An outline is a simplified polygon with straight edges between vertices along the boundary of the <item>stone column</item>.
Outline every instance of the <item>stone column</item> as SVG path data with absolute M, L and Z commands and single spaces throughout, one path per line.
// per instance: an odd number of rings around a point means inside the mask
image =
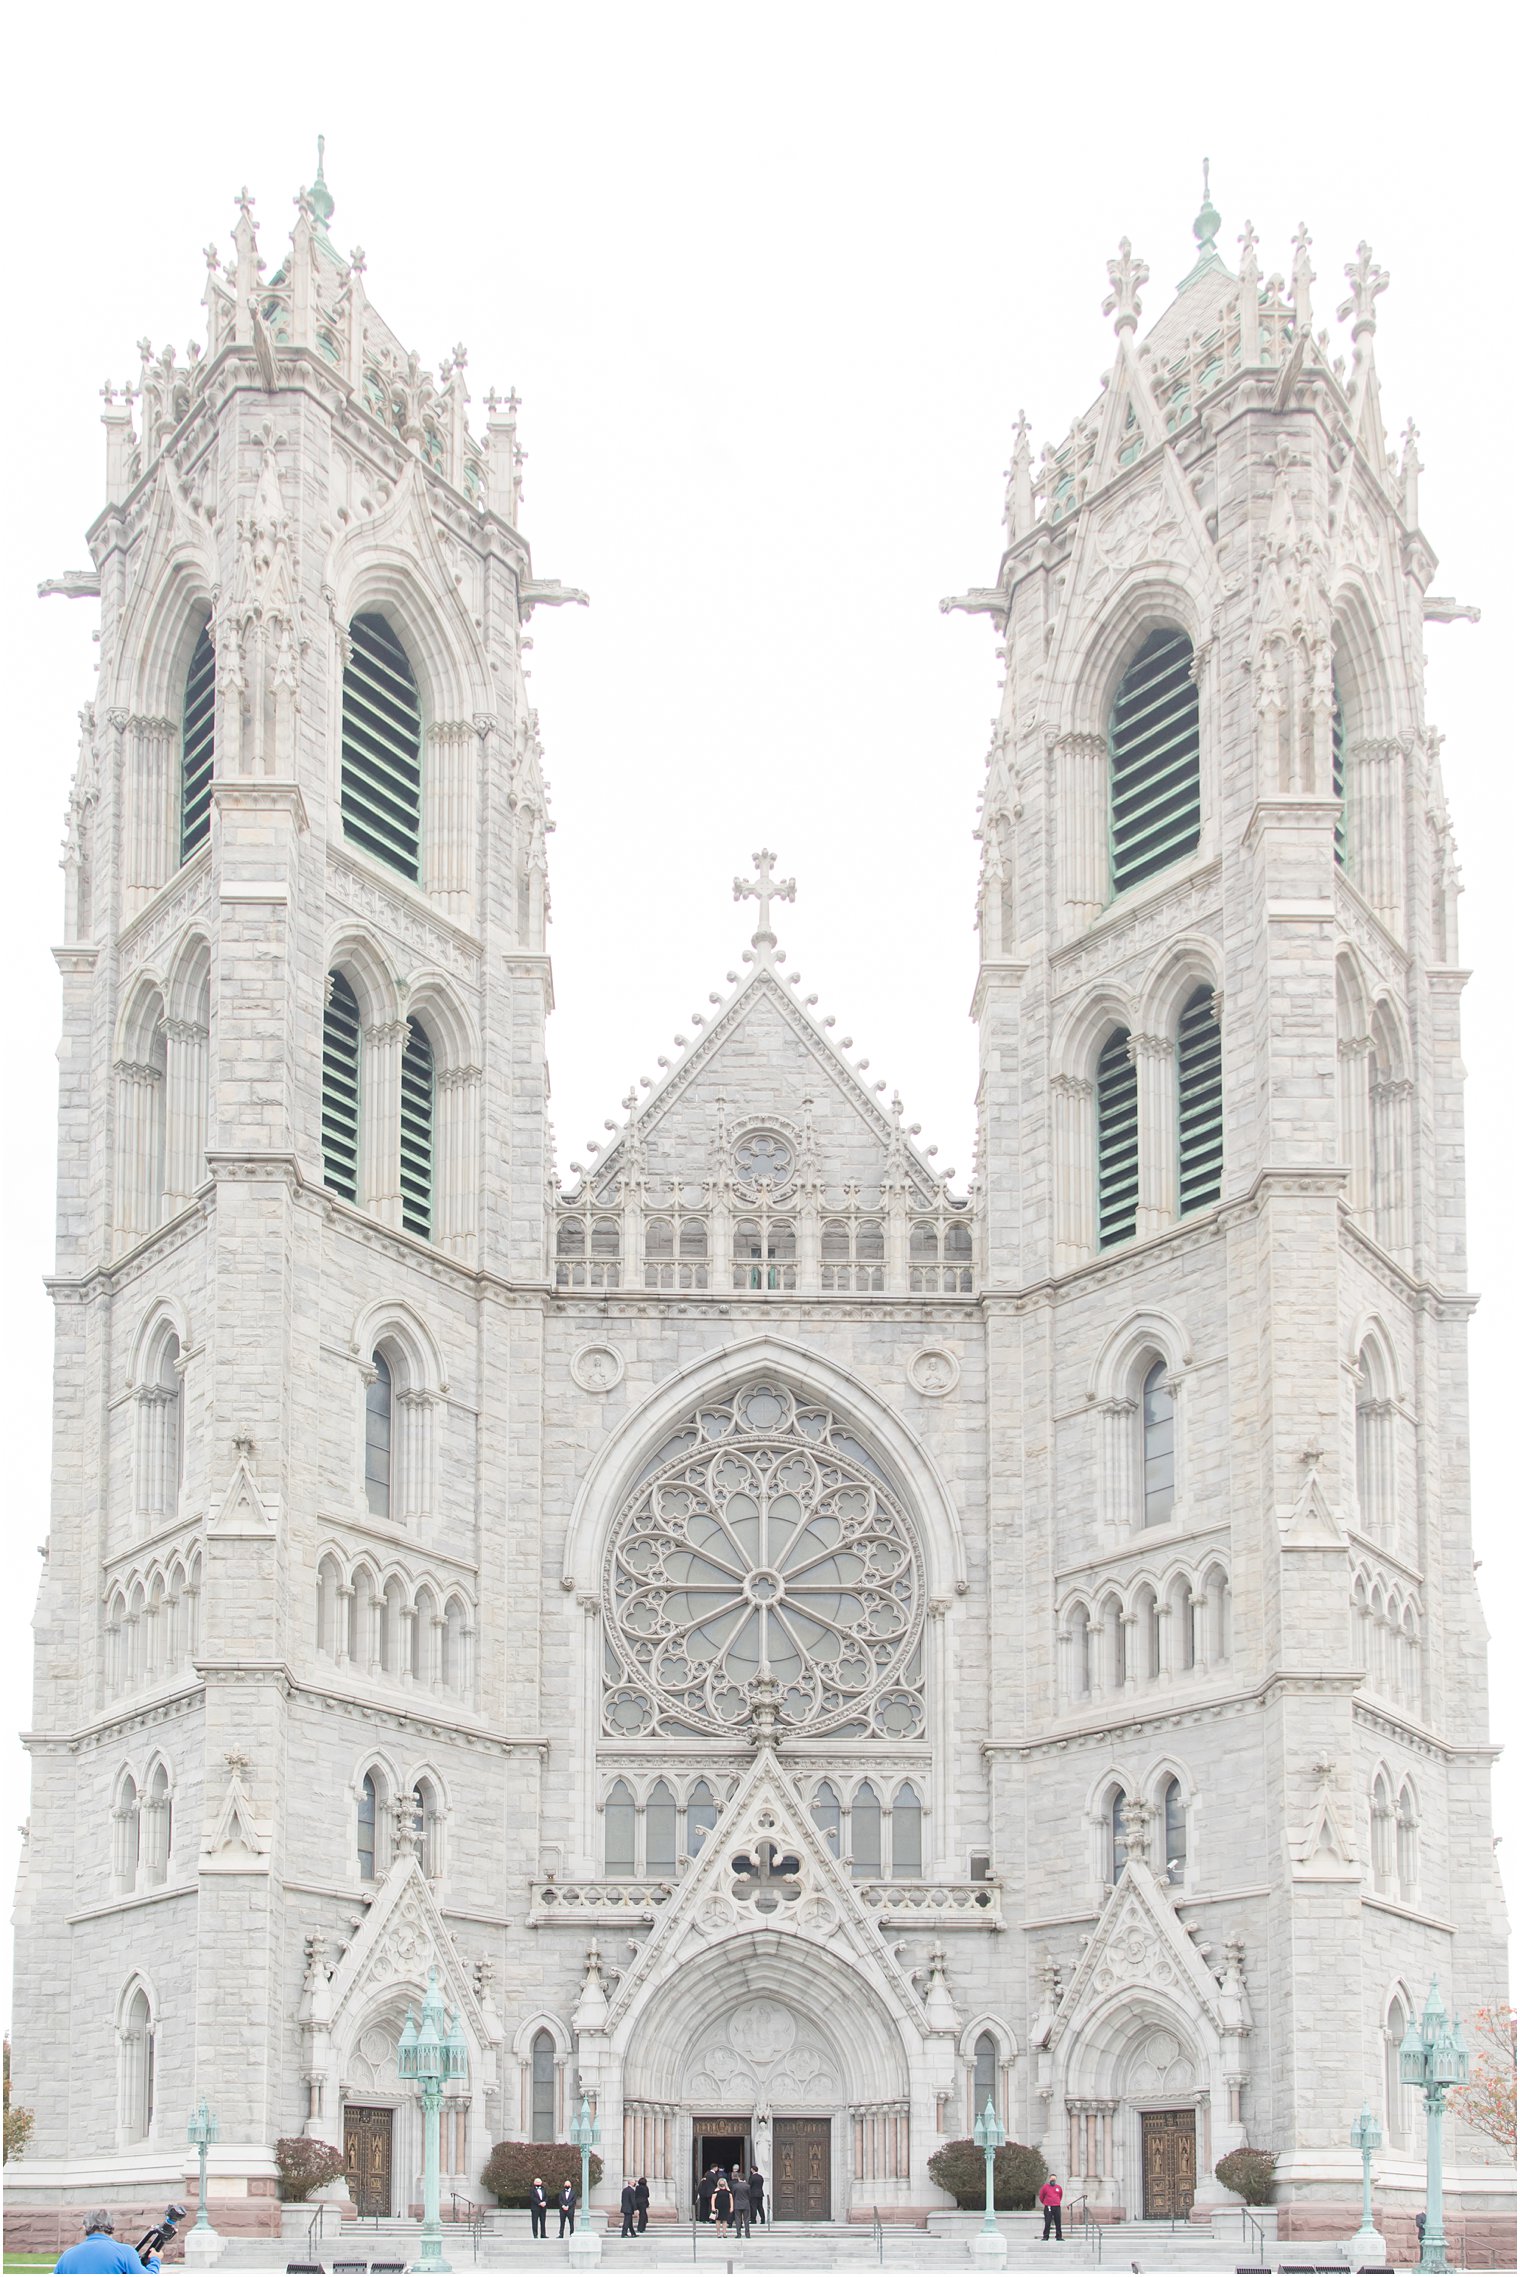
M 383 1222 L 397 1228 L 401 1225 L 400 1148 L 401 1063 L 409 1028 L 406 1020 L 391 1020 L 366 1028 L 363 1038 L 359 1198 L 362 1207 Z
M 159 1223 L 162 1167 L 161 1163 L 162 1071 L 150 1063 L 119 1060 L 113 1065 L 116 1093 L 115 1144 L 116 1199 L 115 1216 L 117 1250 L 129 1248 Z
M 1057 1073 L 1050 1082 L 1054 1131 L 1055 1263 L 1058 1270 L 1087 1261 L 1095 1245 L 1095 1182 L 1093 1118 L 1093 1085 L 1086 1079 Z
M 208 1029 L 194 1022 L 165 1018 L 158 1029 L 165 1041 L 164 1115 L 164 1211 L 169 1216 L 188 1203 L 206 1176 Z
M 1131 1034 L 1127 1054 L 1137 1071 L 1138 1113 L 1138 1191 L 1136 1229 L 1138 1237 L 1157 1232 L 1174 1222 L 1177 1215 L 1178 1170 L 1175 1053 L 1171 1037 Z
M 1079 932 L 1097 916 L 1108 899 L 1107 739 L 1099 734 L 1070 734 L 1059 737 L 1056 748 L 1057 782 L 1058 871 L 1065 932 Z
M 482 1071 L 478 1065 L 471 1064 L 440 1070 L 435 1077 L 436 1157 L 434 1188 L 434 1242 L 462 1258 L 469 1256 L 477 1231 L 478 1140 Z

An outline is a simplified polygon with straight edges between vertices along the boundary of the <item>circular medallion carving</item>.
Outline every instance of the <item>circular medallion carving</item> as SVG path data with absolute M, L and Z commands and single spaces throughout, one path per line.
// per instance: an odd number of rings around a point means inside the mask
M 960 1370 L 959 1363 L 954 1354 L 942 1347 L 928 1347 L 917 1352 L 909 1363 L 907 1372 L 911 1386 L 923 1396 L 931 1398 L 943 1397 L 954 1389 L 959 1380 Z
M 595 1393 L 611 1391 L 621 1380 L 626 1369 L 622 1355 L 613 1347 L 600 1343 L 587 1345 L 577 1352 L 571 1362 L 571 1374 L 581 1389 Z

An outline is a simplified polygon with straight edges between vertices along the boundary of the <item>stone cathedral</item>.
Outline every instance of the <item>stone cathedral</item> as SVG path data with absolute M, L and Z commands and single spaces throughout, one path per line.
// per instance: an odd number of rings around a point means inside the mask
M 1350 2124 L 1367 2096 L 1386 2127 L 1379 2202 L 1423 2204 L 1423 2131 L 1396 2054 L 1433 1975 L 1462 2012 L 1503 1993 L 1503 1920 L 1489 1826 L 1485 1656 L 1468 1526 L 1458 869 L 1423 683 L 1423 624 L 1467 613 L 1433 594 L 1413 428 L 1390 454 L 1373 354 L 1383 275 L 1364 244 L 1345 268 L 1344 348 L 1316 325 L 1309 237 L 1265 279 L 1249 223 L 1232 269 L 1206 198 L 1185 278 L 1147 324 L 1148 272 L 1126 241 L 1109 267 L 1112 367 L 1096 399 L 1038 459 L 1018 421 L 995 581 L 942 604 L 992 618 L 1005 678 L 980 809 L 977 1160 L 958 1193 L 785 969 L 781 861 L 762 845 L 735 884 L 742 971 L 565 1188 L 549 1130 L 546 792 L 520 657 L 531 613 L 585 597 L 535 573 L 521 522 L 516 396 L 471 425 L 463 349 L 430 374 L 380 317 L 320 175 L 267 263 L 248 194 L 205 275 L 203 345 L 154 355 L 105 409 L 105 488 L 85 570 L 54 587 L 100 604 L 99 685 L 83 721 L 64 852 L 54 1502 L 39 1605 L 29 1844 L 19 1893 L 15 2092 L 38 2116 L 11 2198 L 24 2209 L 185 2195 L 185 2113 L 204 2092 L 221 2118 L 211 2186 L 221 2229 L 276 2227 L 274 2142 L 305 2132 L 341 2147 L 361 2212 L 417 2204 L 422 2128 L 395 2043 L 433 1968 L 469 2050 L 442 2117 L 445 2190 L 474 2197 L 493 2142 L 563 2141 L 585 2095 L 601 2127 L 609 2204 L 627 2173 L 684 2216 L 699 2166 L 757 2159 L 779 2220 L 924 2219 L 948 2206 L 928 2163 L 988 2102 L 1104 2218 L 1211 2212 L 1232 2146 L 1275 2150 L 1284 2235 L 1356 2219 Z M 1454 2127 L 1447 2152 L 1457 2207 L 1497 2225 L 1510 2179 L 1492 2149 Z

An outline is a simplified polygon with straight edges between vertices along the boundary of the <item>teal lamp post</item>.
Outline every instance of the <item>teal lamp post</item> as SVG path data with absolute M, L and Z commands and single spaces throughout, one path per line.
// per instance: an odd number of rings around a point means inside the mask
M 600 2240 L 590 2226 L 590 2184 L 589 2167 L 591 2155 L 601 2141 L 601 2130 L 587 2095 L 583 2094 L 580 2109 L 569 2130 L 571 2143 L 579 2152 L 581 2160 L 581 2188 L 576 2236 L 572 2244 L 572 2259 L 577 2262 L 600 2259 Z
M 994 2173 L 996 2152 L 1006 2143 L 1006 2131 L 999 2121 L 993 2099 L 990 2095 L 983 2110 L 974 2122 L 973 2139 L 983 2154 L 985 2165 L 985 2210 L 982 2228 L 973 2246 L 974 2257 L 979 2261 L 1003 2262 L 1006 2252 L 1006 2244 L 996 2225 L 994 2205 Z
M 206 2099 L 202 2094 L 187 2124 L 187 2140 L 198 2152 L 199 2165 L 198 2210 L 193 2229 L 198 2231 L 211 2229 L 207 2204 L 208 2192 L 207 2166 L 209 2146 L 219 2138 L 219 2122 L 208 2106 Z
M 1382 2145 L 1384 2133 L 1365 2101 L 1350 2134 L 1350 2146 L 1362 2156 L 1362 2214 L 1360 2228 L 1350 2241 L 1347 2250 L 1352 2267 L 1383 2263 L 1386 2259 L 1385 2243 L 1373 2220 L 1371 2171 L 1373 2155 Z
M 445 2081 L 466 2076 L 469 2055 L 456 2016 L 451 2026 L 439 1996 L 436 1969 L 430 1968 L 420 2021 L 409 2008 L 396 2052 L 399 2078 L 416 2082 L 420 2091 L 424 2125 L 424 2214 L 420 2256 L 413 2268 L 425 2272 L 449 2272 L 450 2266 L 443 2257 L 440 2204 L 439 2124 Z
M 1422 2272 L 1440 2272 L 1448 2269 L 1443 2223 L 1442 2124 L 1447 2097 L 1452 2088 L 1467 2084 L 1470 2062 L 1457 2020 L 1448 2018 L 1441 2002 L 1437 1980 L 1433 1977 L 1424 2011 L 1418 2019 L 1412 2018 L 1399 2052 L 1400 2081 L 1421 2090 L 1425 2105 L 1427 2128 L 1426 2224 L 1422 2254 L 1417 2267 Z

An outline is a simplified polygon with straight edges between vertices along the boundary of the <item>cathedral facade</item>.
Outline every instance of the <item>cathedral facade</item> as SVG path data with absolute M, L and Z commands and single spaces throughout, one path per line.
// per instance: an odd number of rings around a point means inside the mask
M 1389 456 L 1373 356 L 1382 275 L 1364 246 L 1348 268 L 1349 364 L 1314 327 L 1309 240 L 1266 282 L 1249 225 L 1230 269 L 1206 201 L 1192 270 L 1148 329 L 1129 245 L 1110 266 L 1113 370 L 1098 400 L 1038 462 L 1016 429 L 997 580 L 945 604 L 991 617 L 1006 673 L 979 820 L 978 1151 L 968 1190 L 955 1192 L 788 974 L 778 925 L 792 886 L 763 847 L 735 885 L 750 950 L 592 1166 L 561 1186 L 548 1123 L 545 793 L 519 652 L 531 613 L 583 597 L 535 574 L 520 523 L 515 398 L 469 426 L 463 350 L 433 378 L 377 316 L 320 174 L 271 273 L 244 195 L 229 260 L 208 255 L 204 351 L 146 357 L 136 393 L 106 404 L 106 501 L 90 535 L 102 630 L 65 844 L 54 1507 L 38 1613 L 31 1828 L 18 1908 L 16 2093 L 38 2113 L 17 2205 L 183 2193 L 186 2112 L 205 2093 L 221 2119 L 211 2183 L 220 2228 L 272 2222 L 275 2140 L 307 2132 L 342 2147 L 359 2209 L 400 2213 L 419 2199 L 420 2126 L 395 2043 L 433 1968 L 469 2050 L 442 2117 L 445 2190 L 474 2198 L 493 2142 L 560 2141 L 588 2097 L 608 2164 L 680 2213 L 711 2158 L 758 2160 L 780 2219 L 918 2218 L 946 2204 L 927 2162 L 987 2105 L 1105 2217 L 1225 2205 L 1214 2163 L 1243 2143 L 1275 2150 L 1283 2222 L 1320 2228 L 1355 2196 L 1348 2127 L 1368 2097 L 1386 2128 L 1381 2197 L 1423 2203 L 1423 2132 L 1396 2051 L 1433 1975 L 1462 2012 L 1501 1993 L 1503 1920 L 1490 1839 L 1484 1648 L 1468 1532 L 1458 876 L 1421 662 L 1435 559 L 1420 528 L 1414 435 Z M 1449 2179 L 1467 2208 L 1497 2209 L 1508 2177 L 1454 2133 Z

